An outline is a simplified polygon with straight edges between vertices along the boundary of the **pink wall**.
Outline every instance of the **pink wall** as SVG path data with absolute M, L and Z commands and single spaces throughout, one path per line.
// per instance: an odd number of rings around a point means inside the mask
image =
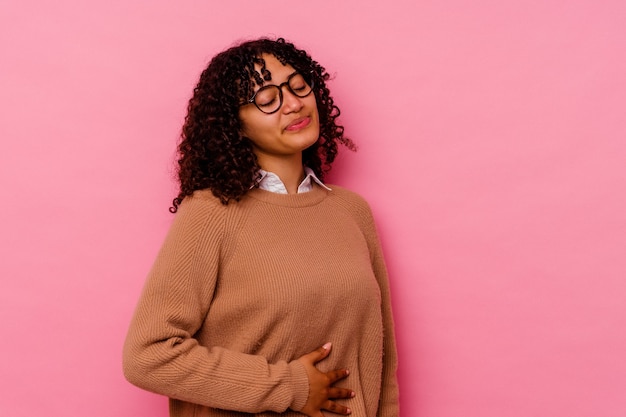
M 0 416 L 167 416 L 165 400 L 126 384 L 120 370 L 121 344 L 144 278 L 172 218 L 167 210 L 174 191 L 171 179 L 175 143 L 192 86 L 209 57 L 236 39 L 279 33 L 309 50 L 337 76 L 332 84 L 348 132 L 360 145 L 359 153 L 342 155 L 332 180 L 361 192 L 373 205 L 391 272 L 400 356 L 403 417 L 626 416 L 626 24 L 625 1 L 394 1 L 390 2 L 320 1 L 296 7 L 293 2 L 205 1 L 7 1 L 0 6 L 0 135 L 2 142 L 0 177 L 3 192 L 0 285 Z

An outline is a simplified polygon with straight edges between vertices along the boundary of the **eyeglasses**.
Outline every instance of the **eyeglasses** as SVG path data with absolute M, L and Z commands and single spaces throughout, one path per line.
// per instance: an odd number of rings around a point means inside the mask
M 300 73 L 295 72 L 288 77 L 287 81 L 279 85 L 266 85 L 259 89 L 255 93 L 246 103 L 254 103 L 257 108 L 262 112 L 268 114 L 272 114 L 276 112 L 282 107 L 283 99 L 282 87 L 286 86 L 290 93 L 300 98 L 304 98 L 312 92 L 313 82 L 309 84 Z

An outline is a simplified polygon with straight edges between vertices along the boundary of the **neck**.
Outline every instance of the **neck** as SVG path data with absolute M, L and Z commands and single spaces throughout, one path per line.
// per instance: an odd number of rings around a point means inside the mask
M 275 174 L 280 178 L 289 194 L 296 194 L 298 187 L 304 178 L 304 171 L 301 153 L 298 157 L 284 158 L 258 158 L 259 164 L 263 170 L 271 172 Z

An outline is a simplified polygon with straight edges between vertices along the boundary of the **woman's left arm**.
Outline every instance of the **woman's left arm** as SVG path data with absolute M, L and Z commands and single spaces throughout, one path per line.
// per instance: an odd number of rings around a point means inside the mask
M 383 367 L 381 392 L 377 417 L 398 417 L 399 413 L 399 392 L 396 374 L 397 368 L 397 355 L 389 284 L 387 271 L 380 242 L 371 211 L 368 205 L 367 210 L 367 218 L 365 223 L 364 232 L 368 243 L 373 270 L 375 274 L 380 289 L 382 314 L 384 330 L 383 349 Z

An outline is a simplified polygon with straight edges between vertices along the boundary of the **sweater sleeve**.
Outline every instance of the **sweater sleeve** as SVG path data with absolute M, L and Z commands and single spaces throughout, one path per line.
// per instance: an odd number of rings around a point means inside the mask
M 227 209 L 215 199 L 195 195 L 183 201 L 148 277 L 130 325 L 123 351 L 123 368 L 125 376 L 130 382 L 140 387 L 169 397 L 210 407 L 250 413 L 268 411 L 283 412 L 289 408 L 298 411 L 304 407 L 308 394 L 308 381 L 305 369 L 298 361 L 269 363 L 264 357 L 237 352 L 217 346 L 201 346 L 194 337 L 204 322 L 216 287 L 223 247 Z
M 372 265 L 381 293 L 381 303 L 384 330 L 383 349 L 383 369 L 381 390 L 381 394 L 377 416 L 380 417 L 398 417 L 399 413 L 399 392 L 396 375 L 397 367 L 397 357 L 393 318 L 391 304 L 389 283 L 387 271 L 378 235 L 371 211 L 366 202 L 365 205 L 364 233 L 366 237 L 370 251 Z

